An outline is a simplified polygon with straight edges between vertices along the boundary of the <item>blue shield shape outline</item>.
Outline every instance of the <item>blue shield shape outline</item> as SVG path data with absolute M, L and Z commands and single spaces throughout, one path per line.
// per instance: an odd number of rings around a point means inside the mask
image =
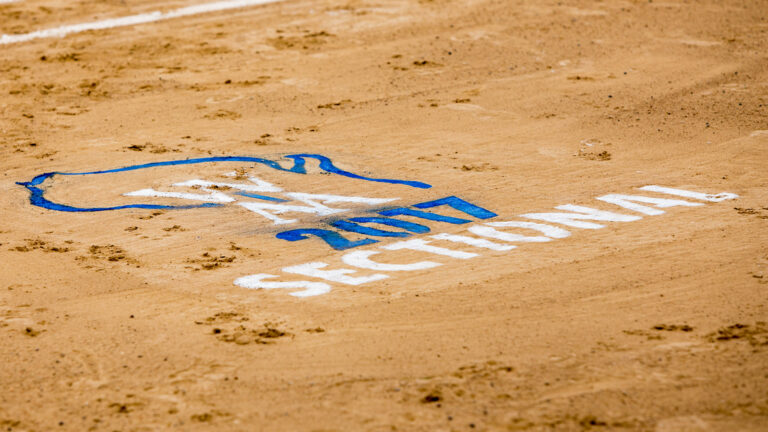
M 298 174 L 306 174 L 306 159 L 314 159 L 318 161 L 321 170 L 328 173 L 365 181 L 403 185 L 421 189 L 430 189 L 431 185 L 417 181 L 367 177 L 343 170 L 335 166 L 330 158 L 317 154 L 291 154 L 283 157 L 293 160 L 293 167 L 285 168 L 275 161 L 262 158 L 243 156 L 221 156 L 157 162 L 142 164 L 107 170 L 86 172 L 50 172 L 38 175 L 28 182 L 17 182 L 17 184 L 25 187 L 30 193 L 30 203 L 35 206 L 51 210 L 66 212 L 95 212 L 128 209 L 146 209 L 165 210 L 219 207 L 223 204 L 211 203 L 178 206 L 149 204 L 132 204 L 109 207 L 77 207 L 51 201 L 45 197 L 45 190 L 41 187 L 44 182 L 57 176 L 81 176 L 107 174 L 167 166 L 187 165 L 220 162 L 245 162 L 261 164 L 278 171 L 288 172 Z

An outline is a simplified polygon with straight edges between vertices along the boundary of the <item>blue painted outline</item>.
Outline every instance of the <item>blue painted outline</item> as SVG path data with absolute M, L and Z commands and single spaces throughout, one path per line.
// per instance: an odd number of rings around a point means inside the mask
M 446 205 L 464 213 L 468 214 L 479 219 L 489 219 L 497 216 L 497 214 L 481 207 L 475 205 L 455 196 L 447 197 L 432 201 L 416 204 L 412 206 L 421 209 L 431 208 Z
M 291 168 L 284 168 L 274 161 L 267 159 L 243 156 L 224 156 L 149 163 L 108 170 L 75 173 L 61 172 L 51 172 L 38 175 L 28 182 L 17 182 L 17 184 L 26 187 L 30 192 L 30 204 L 50 210 L 69 212 L 92 212 L 117 210 L 134 208 L 163 210 L 219 207 L 223 204 L 207 203 L 196 205 L 176 206 L 149 204 L 133 204 L 111 207 L 102 207 L 84 208 L 55 203 L 45 198 L 45 191 L 39 186 L 47 180 L 57 175 L 68 176 L 97 175 L 139 170 L 163 166 L 187 165 L 203 163 L 222 162 L 246 162 L 259 163 L 276 170 L 281 171 L 302 174 L 306 174 L 305 163 L 307 158 L 319 160 L 319 168 L 326 172 L 356 179 L 374 182 L 397 184 L 423 189 L 431 188 L 431 185 L 422 182 L 414 181 L 366 177 L 343 170 L 335 166 L 329 158 L 318 154 L 292 154 L 283 157 L 292 159 L 294 163 Z

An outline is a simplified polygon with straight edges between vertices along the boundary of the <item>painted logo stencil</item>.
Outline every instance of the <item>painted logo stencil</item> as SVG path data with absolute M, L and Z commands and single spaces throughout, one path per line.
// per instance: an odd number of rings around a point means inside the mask
M 293 154 L 284 157 L 293 160 L 293 167 L 285 168 L 275 161 L 260 158 L 241 156 L 228 156 L 191 159 L 159 162 L 129 166 L 121 168 L 107 170 L 86 172 L 51 172 L 38 175 L 28 182 L 16 182 L 30 191 L 30 204 L 52 210 L 70 212 L 86 212 L 118 210 L 131 208 L 146 209 L 184 209 L 221 206 L 223 203 L 215 202 L 192 205 L 185 205 L 131 204 L 112 206 L 82 207 L 53 202 L 45 197 L 46 191 L 40 187 L 47 181 L 52 181 L 58 176 L 94 176 L 142 170 L 159 167 L 208 164 L 219 162 L 244 162 L 263 165 L 278 171 L 300 174 L 306 174 L 306 159 L 314 159 L 318 161 L 320 169 L 328 173 L 365 181 L 406 185 L 416 188 L 426 189 L 432 187 L 428 184 L 414 181 L 371 178 L 345 171 L 336 167 L 330 159 L 324 156 L 316 154 Z M 257 190 L 276 191 L 274 187 L 265 186 L 266 182 L 262 182 L 261 188 L 250 185 L 244 191 Z M 170 198 L 193 199 L 188 196 L 178 195 L 165 195 Z M 146 196 L 164 196 L 162 195 L 150 195 L 148 192 Z M 140 193 L 132 196 L 142 196 Z M 200 184 L 189 184 L 193 186 Z
M 596 197 L 601 204 L 620 208 L 621 213 L 573 204 L 558 205 L 555 212 L 527 213 L 518 215 L 515 220 L 498 220 L 495 212 L 452 195 L 422 201 L 414 198 L 414 191 L 430 189 L 431 185 L 419 181 L 379 178 L 357 174 L 337 167 L 329 158 L 316 154 L 293 154 L 284 156 L 293 162 L 290 167 L 269 159 L 241 156 L 215 157 L 150 163 L 102 171 L 82 172 L 51 172 L 36 176 L 31 181 L 17 183 L 30 191 L 30 204 L 47 209 L 64 212 L 96 212 L 135 209 L 183 210 L 232 206 L 259 216 L 269 225 L 284 230 L 277 232 L 276 238 L 288 242 L 302 242 L 313 247 L 328 247 L 330 252 L 343 250 L 342 256 L 336 256 L 344 267 L 330 267 L 329 263 L 317 261 L 282 268 L 283 280 L 276 274 L 258 273 L 238 278 L 234 284 L 247 289 L 287 289 L 294 297 L 309 297 L 331 292 L 334 285 L 363 285 L 386 279 L 397 273 L 421 272 L 442 266 L 444 262 L 425 259 L 406 263 L 397 254 L 418 252 L 437 259 L 458 262 L 483 256 L 480 251 L 495 255 L 508 253 L 522 244 L 539 244 L 570 237 L 573 230 L 597 230 L 607 226 L 599 222 L 621 223 L 637 221 L 647 216 L 660 216 L 672 207 L 698 207 L 739 197 L 732 193 L 710 194 L 691 190 L 653 185 L 639 187 L 644 194 L 609 194 Z M 271 172 L 291 174 L 282 178 L 296 190 L 324 182 L 306 183 L 307 159 L 317 161 L 321 173 L 355 181 L 355 185 L 366 185 L 364 193 L 342 194 L 291 192 L 253 174 L 253 167 L 265 167 Z M 49 196 L 49 190 L 56 182 L 65 183 L 70 179 L 95 179 L 109 175 L 121 175 L 116 182 L 118 189 L 124 188 L 120 200 L 146 200 L 142 202 L 95 204 L 71 202 L 80 195 L 99 200 L 99 185 L 80 185 L 80 194 L 67 195 L 66 190 L 76 187 L 68 183 L 55 199 Z M 131 186 L 157 181 L 143 174 L 157 168 L 168 169 L 173 167 L 196 170 L 176 173 L 179 180 L 149 188 Z M 410 205 L 398 206 L 392 204 L 400 197 L 381 197 L 370 185 L 404 186 L 408 191 Z M 234 171 L 216 172 L 209 169 L 233 162 L 251 166 Z M 363 216 L 343 217 L 345 212 L 362 212 Z M 305 229 L 292 226 L 300 223 L 312 224 Z M 442 227 L 444 232 L 432 233 L 434 227 Z M 375 249 L 357 249 L 376 244 Z M 296 280 L 297 274 L 311 280 Z M 203 178 L 191 178 L 203 173 Z

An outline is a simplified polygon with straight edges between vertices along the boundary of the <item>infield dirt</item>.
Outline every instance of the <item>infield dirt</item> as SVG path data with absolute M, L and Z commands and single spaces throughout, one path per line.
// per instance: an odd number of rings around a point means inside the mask
M 768 431 L 768 1 L 318 1 L 290 0 L 281 3 L 0 46 L 0 426 L 7 431 L 292 430 L 323 431 L 553 430 Z M 320 260 L 340 269 L 342 254 L 315 238 L 296 243 L 279 240 L 270 221 L 236 206 L 168 211 L 135 209 L 100 212 L 59 212 L 31 205 L 29 191 L 19 184 L 45 172 L 86 172 L 161 161 L 212 156 L 254 156 L 287 163 L 282 155 L 320 153 L 345 170 L 372 177 L 420 181 L 433 185 L 426 191 L 323 175 L 314 160 L 307 160 L 308 176 L 286 177 L 254 168 L 262 178 L 293 191 L 397 198 L 404 205 L 455 195 L 508 219 L 568 203 L 631 214 L 594 198 L 601 195 L 637 193 L 637 187 L 654 184 L 708 193 L 732 192 L 740 198 L 693 207 L 675 207 L 632 223 L 607 223 L 603 230 L 572 229 L 571 237 L 465 260 L 429 255 L 443 266 L 357 286 L 334 284 L 331 293 L 299 299 L 285 290 L 247 290 L 232 282 L 254 272 L 278 275 L 284 280 L 307 279 L 281 273 L 282 267 Z M 0 5 L 0 34 L 17 34 L 69 24 L 187 6 L 194 2 L 28 0 Z M 50 199 L 90 206 L 138 201 L 120 194 L 140 188 L 168 189 L 173 182 L 221 174 L 222 170 L 191 166 L 90 178 L 64 178 L 50 188 Z M 297 227 L 321 226 L 319 218 Z M 425 257 L 413 251 L 403 261 Z

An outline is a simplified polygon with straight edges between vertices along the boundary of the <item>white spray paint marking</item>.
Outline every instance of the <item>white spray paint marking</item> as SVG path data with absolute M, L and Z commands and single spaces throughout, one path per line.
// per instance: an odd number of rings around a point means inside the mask
M 569 211 L 578 213 L 530 213 L 521 215 L 522 217 L 556 223 L 583 229 L 599 229 L 604 228 L 604 225 L 588 222 L 579 221 L 584 219 L 591 220 L 619 222 L 627 222 L 636 221 L 643 218 L 636 216 L 626 215 L 603 211 L 587 207 L 568 204 L 555 207 L 556 209 Z
M 405 249 L 419 251 L 446 256 L 459 259 L 470 259 L 478 256 L 478 254 L 474 253 L 459 251 L 430 245 L 429 241 L 421 239 L 412 239 L 410 240 L 402 241 L 380 247 L 383 249 L 396 251 Z
M 428 240 L 410 239 L 381 246 L 379 251 L 363 250 L 347 252 L 340 259 L 345 263 L 353 267 L 384 272 L 425 270 L 443 265 L 433 261 L 422 261 L 405 264 L 382 263 L 371 260 L 372 256 L 378 254 L 383 250 L 413 250 L 461 259 L 473 258 L 481 255 L 473 253 L 432 246 Z M 539 242 L 565 238 L 571 235 L 570 231 L 552 225 L 523 221 L 500 221 L 471 226 L 467 230 L 476 234 L 509 241 L 530 241 Z M 576 205 L 561 205 L 555 209 L 570 211 L 574 213 L 533 213 L 521 215 L 533 219 L 539 219 L 579 228 L 594 229 L 602 228 L 602 225 L 582 220 L 590 220 L 620 222 L 628 222 L 642 219 L 641 217 L 614 213 Z M 329 265 L 321 261 L 282 268 L 284 272 L 297 274 L 350 285 L 359 285 L 388 278 L 388 275 L 379 273 L 358 277 L 348 276 L 356 272 L 350 269 L 321 270 Z M 597 199 L 648 215 L 659 215 L 664 213 L 660 208 L 679 206 L 698 206 L 702 204 L 682 200 L 657 198 L 635 195 L 607 194 Z M 286 282 L 261 282 L 265 278 L 273 278 L 278 276 L 266 274 L 257 274 L 237 279 L 235 284 L 248 288 L 303 288 L 307 290 L 290 294 L 301 298 L 330 292 L 330 286 L 324 283 L 304 281 Z M 429 238 L 500 251 L 509 251 L 517 246 L 496 243 L 475 237 L 438 232 Z M 641 189 L 716 202 L 737 197 L 738 195 L 724 192 L 714 195 L 656 186 L 650 186 Z M 491 227 L 507 227 L 531 229 L 542 233 L 547 236 L 529 237 L 497 231 Z M 310 194 L 298 194 L 307 200 Z M 652 204 L 655 208 L 636 203 Z
M 609 194 L 595 198 L 615 205 L 637 212 L 652 216 L 664 214 L 665 211 L 634 203 L 639 202 L 652 204 L 656 207 L 661 208 L 666 208 L 676 206 L 687 206 L 691 207 L 705 205 L 702 203 L 697 203 L 681 200 L 655 198 L 637 195 Z
M 333 209 L 322 205 L 312 206 L 303 206 L 254 202 L 238 202 L 239 205 L 272 221 L 276 225 L 297 223 L 297 219 L 285 219 L 281 218 L 276 214 L 283 214 L 289 212 L 297 212 L 318 215 L 328 215 L 347 211 L 350 209 Z
M 314 205 L 318 204 L 313 200 L 318 200 L 324 203 L 338 203 L 343 202 L 364 204 L 371 205 L 379 205 L 399 199 L 397 198 L 373 198 L 350 196 L 346 196 L 322 194 L 314 194 L 294 192 L 291 192 L 284 195 L 299 201 Z
M 337 212 L 343 212 L 349 209 L 332 209 L 324 206 L 326 210 L 321 209 L 314 207 L 290 205 L 253 202 L 240 202 L 237 204 L 270 220 L 276 225 L 296 223 L 298 219 L 284 219 L 276 215 L 288 212 L 299 212 L 320 215 L 321 213 L 330 214 Z
M 476 235 L 510 242 L 547 242 L 552 240 L 548 237 L 540 236 L 532 237 L 498 231 L 494 228 L 488 226 L 476 225 L 468 228 L 468 231 Z
M 718 202 L 731 199 L 735 199 L 739 197 L 737 194 L 725 192 L 717 194 L 708 194 L 673 188 L 665 187 L 654 185 L 650 185 L 648 186 L 640 187 L 639 190 L 649 191 L 673 195 L 713 202 Z
M 236 279 L 233 284 L 249 289 L 304 289 L 304 291 L 294 292 L 289 294 L 296 297 L 307 297 L 319 295 L 327 293 L 331 291 L 331 286 L 325 283 L 319 282 L 302 281 L 280 282 L 264 282 L 263 279 L 274 278 L 279 276 L 268 274 L 254 274 Z
M 0 5 L 5 4 L 15 3 L 21 1 L 19 0 L 0 0 Z
M 269 219 L 275 224 L 288 224 L 296 222 L 296 219 L 283 219 L 276 215 L 288 212 L 299 212 L 313 214 L 319 216 L 326 216 L 351 210 L 344 208 L 330 208 L 316 201 L 330 204 L 335 203 L 348 203 L 376 205 L 396 200 L 399 198 L 372 198 L 319 194 L 313 194 L 292 192 L 283 194 L 310 206 L 305 206 L 278 204 L 255 202 L 240 202 L 239 205 L 251 211 L 261 215 Z
M 379 253 L 378 251 L 371 251 L 361 250 L 347 253 L 342 256 L 342 261 L 347 264 L 355 267 L 379 271 L 412 271 L 423 270 L 441 266 L 442 264 L 436 262 L 424 261 L 408 264 L 390 264 L 374 262 L 369 257 Z
M 510 242 L 548 242 L 552 240 L 550 237 L 544 236 L 526 236 L 518 234 L 507 233 L 499 231 L 491 227 L 519 227 L 520 223 L 512 222 L 497 222 L 495 223 L 487 223 L 486 226 L 475 225 L 468 228 L 468 231 L 474 234 L 482 236 Z
M 292 212 L 311 214 L 317 216 L 327 216 L 348 211 L 348 208 L 332 208 L 323 204 L 346 203 L 372 205 L 379 205 L 393 201 L 400 198 L 375 198 L 294 192 L 284 192 L 286 197 L 309 205 L 302 205 L 256 202 L 247 201 L 236 203 L 241 207 L 258 214 L 270 220 L 276 225 L 296 223 L 298 219 L 284 219 L 277 215 Z M 253 184 L 243 183 L 215 182 L 198 179 L 194 179 L 172 184 L 177 187 L 196 187 L 208 194 L 158 191 L 150 188 L 124 193 L 123 196 L 138 197 L 149 197 L 174 198 L 219 203 L 231 203 L 238 200 L 213 188 L 235 189 L 244 192 L 283 192 L 282 188 L 250 175 L 247 179 Z M 224 174 L 230 176 L 236 176 L 235 172 Z
M 358 285 L 388 278 L 388 275 L 380 274 L 374 274 L 369 276 L 357 277 L 346 276 L 357 272 L 358 271 L 350 269 L 324 270 L 319 270 L 328 266 L 328 264 L 321 262 L 313 262 L 304 264 L 282 268 L 282 271 L 326 280 L 351 285 Z
M 145 189 L 124 193 L 123 196 L 140 197 L 156 197 L 186 199 L 190 200 L 223 203 L 228 203 L 237 201 L 226 194 L 209 188 L 212 187 L 224 187 L 249 192 L 280 192 L 282 189 L 255 177 L 249 177 L 249 180 L 255 184 L 227 183 L 213 182 L 196 179 L 173 184 L 173 186 L 184 187 L 199 187 L 209 194 L 204 194 L 157 191 L 153 189 Z
M 568 237 L 571 235 L 570 231 L 554 226 L 545 224 L 523 221 L 506 221 L 502 222 L 496 222 L 486 223 L 486 225 L 494 227 L 513 227 L 524 228 L 538 231 L 549 237 L 559 239 Z
M 478 238 L 460 235 L 454 235 L 446 233 L 439 233 L 441 234 L 432 235 L 431 238 L 453 242 L 466 244 L 477 247 L 499 251 L 508 251 L 517 247 L 513 245 L 505 245 Z
M 169 192 L 157 191 L 153 189 L 143 189 L 131 192 L 125 193 L 122 196 L 139 197 L 151 197 L 174 198 L 185 199 L 189 200 L 222 203 L 234 202 L 236 200 L 223 193 L 211 190 L 209 194 L 182 193 L 178 192 Z
M 0 37 L 0 45 L 24 42 L 40 38 L 61 37 L 71 34 L 94 30 L 99 30 L 129 26 L 189 16 L 213 12 L 249 7 L 277 2 L 282 0 L 230 0 L 202 4 L 176 9 L 165 13 L 158 11 L 85 23 L 62 26 L 24 34 L 12 35 L 5 34 Z

